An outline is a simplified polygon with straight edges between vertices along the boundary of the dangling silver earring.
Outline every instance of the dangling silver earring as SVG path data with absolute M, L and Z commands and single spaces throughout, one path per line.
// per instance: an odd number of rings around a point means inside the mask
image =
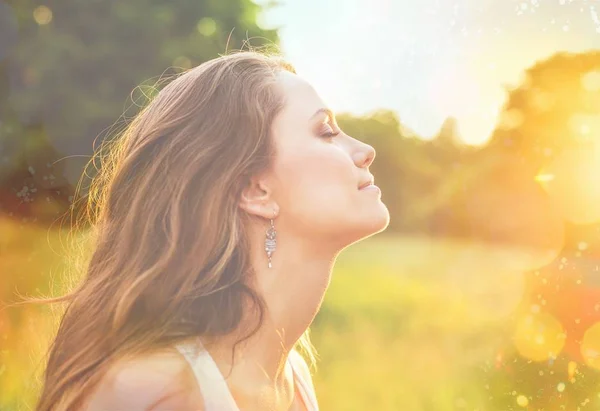
M 276 233 L 273 219 L 270 219 L 270 223 L 271 225 L 266 232 L 265 249 L 268 259 L 268 268 L 272 268 L 271 256 L 275 250 L 276 246 Z M 275 210 L 272 215 L 275 217 Z

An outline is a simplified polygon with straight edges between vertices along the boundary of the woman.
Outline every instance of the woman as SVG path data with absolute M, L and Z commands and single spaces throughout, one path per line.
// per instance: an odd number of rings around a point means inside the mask
M 373 148 L 343 133 L 315 90 L 281 59 L 253 52 L 239 52 L 211 60 L 179 76 L 157 94 L 114 143 L 91 186 L 87 214 L 94 217 L 95 241 L 85 280 L 72 295 L 51 349 L 38 410 L 280 410 L 318 410 L 309 367 L 296 349 L 301 346 L 314 364 L 308 332 L 329 283 L 335 258 L 346 246 L 386 229 L 390 217 L 368 168 L 376 155 Z

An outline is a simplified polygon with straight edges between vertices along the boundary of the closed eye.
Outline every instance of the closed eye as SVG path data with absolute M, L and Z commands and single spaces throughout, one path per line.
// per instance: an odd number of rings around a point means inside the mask
M 341 130 L 337 129 L 338 130 L 334 130 L 329 124 L 323 124 L 323 126 L 321 130 L 320 131 L 319 135 L 324 138 L 332 138 L 340 134 Z
M 331 110 L 327 108 L 320 108 L 312 115 L 311 119 L 324 115 L 326 115 L 322 122 L 317 125 L 319 127 L 315 130 L 315 134 L 323 138 L 332 138 L 336 136 L 342 132 L 336 123 L 335 116 Z

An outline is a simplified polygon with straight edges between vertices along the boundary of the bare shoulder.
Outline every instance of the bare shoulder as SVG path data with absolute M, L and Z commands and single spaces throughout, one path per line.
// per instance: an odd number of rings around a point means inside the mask
M 87 411 L 114 410 L 169 410 L 173 409 L 203 411 L 203 400 L 192 370 L 182 356 L 174 349 L 166 349 L 145 355 L 121 360 L 115 363 L 104 376 L 88 402 Z

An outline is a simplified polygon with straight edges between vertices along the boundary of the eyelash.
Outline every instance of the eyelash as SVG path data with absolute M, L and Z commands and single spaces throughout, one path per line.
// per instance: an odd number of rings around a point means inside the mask
M 339 131 L 326 132 L 321 134 L 321 137 L 326 138 L 332 138 L 340 134 L 341 130 L 337 130 Z M 330 128 L 332 127 L 330 126 L 329 126 Z

